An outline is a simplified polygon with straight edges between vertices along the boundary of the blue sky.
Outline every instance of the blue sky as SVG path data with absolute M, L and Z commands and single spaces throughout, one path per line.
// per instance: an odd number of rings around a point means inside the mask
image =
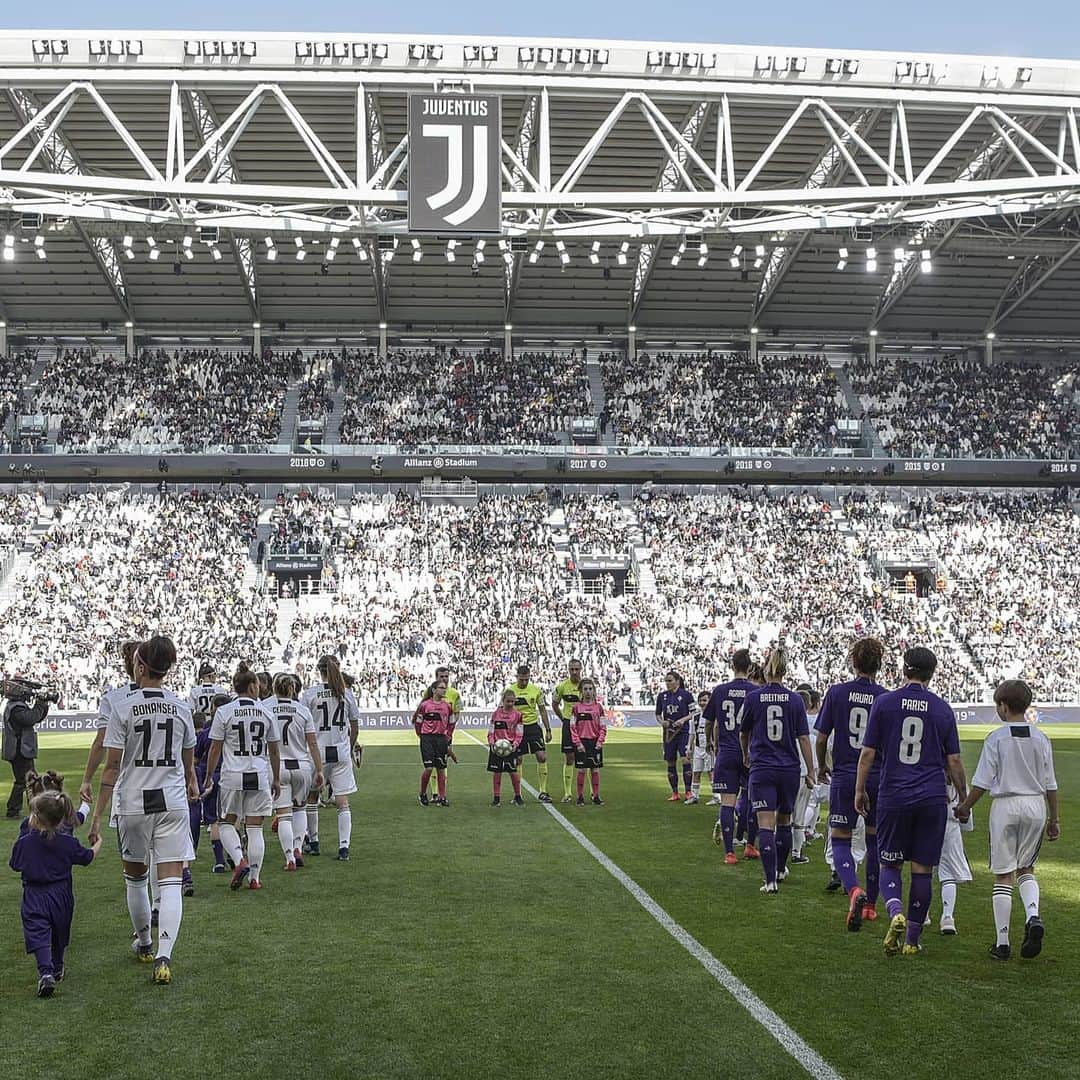
M 26 5 L 5 4 L 0 24 L 8 28 L 127 29 L 203 29 L 541 35 L 869 49 L 926 51 L 1073 58 L 1080 57 L 1080 4 L 1075 0 L 1044 0 L 1033 9 L 1010 0 L 840 0 L 830 3 L 784 0 L 719 4 L 701 0 L 558 0 L 525 3 L 518 0 L 411 0 L 394 4 L 366 5 L 340 0 L 289 0 L 185 0 L 181 5 L 146 5 L 145 0 L 50 0 L 31 14 Z

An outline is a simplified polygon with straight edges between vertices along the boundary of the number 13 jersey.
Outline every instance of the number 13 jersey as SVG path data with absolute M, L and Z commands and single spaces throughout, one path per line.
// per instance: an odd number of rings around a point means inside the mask
M 268 743 L 281 741 L 276 721 L 260 702 L 248 697 L 241 697 L 218 708 L 211 725 L 210 739 L 222 743 L 221 787 L 225 790 L 269 790 L 270 773 L 268 757 Z

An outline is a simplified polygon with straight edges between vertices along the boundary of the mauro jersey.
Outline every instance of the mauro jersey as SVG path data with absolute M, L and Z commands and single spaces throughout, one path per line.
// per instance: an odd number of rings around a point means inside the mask
M 815 731 L 828 735 L 835 733 L 832 745 L 832 774 L 839 779 L 854 781 L 872 706 L 879 697 L 888 691 L 865 676 L 850 681 L 833 685 L 827 690 L 815 724 Z M 880 755 L 875 760 L 872 775 L 876 776 L 880 769 Z
M 805 705 L 800 695 L 778 683 L 770 683 L 763 687 L 757 687 L 746 696 L 741 730 L 750 734 L 749 747 L 751 769 L 763 768 L 798 769 L 800 755 L 798 741 L 800 736 L 807 736 L 809 731 Z
M 960 752 L 957 724 L 952 708 L 940 697 L 918 683 L 912 683 L 897 690 L 879 695 L 871 710 L 863 745 L 876 751 L 882 763 L 877 805 L 879 810 L 895 810 L 946 799 L 946 758 Z
M 743 755 L 739 738 L 744 705 L 748 693 L 759 687 L 748 679 L 737 678 L 729 682 L 717 685 L 713 690 L 703 714 L 706 720 L 712 720 L 714 724 L 714 740 L 718 758 L 736 758 L 741 761 Z
M 268 754 L 269 742 L 280 742 L 280 734 L 273 716 L 260 702 L 248 697 L 241 697 L 218 708 L 211 725 L 210 740 L 222 743 L 221 787 L 228 790 L 270 790 L 270 772 Z
M 121 768 L 113 796 L 113 813 L 120 815 L 135 815 L 188 810 L 188 804 L 182 750 L 194 748 L 196 738 L 190 710 L 186 704 L 167 689 L 135 689 L 114 703 L 104 738 L 105 748 L 122 750 Z
M 314 766 L 307 740 L 308 734 L 317 734 L 315 722 L 309 710 L 298 701 L 272 697 L 263 702 L 264 707 L 268 707 L 280 731 L 282 765 L 284 769 L 292 770 L 305 766 Z

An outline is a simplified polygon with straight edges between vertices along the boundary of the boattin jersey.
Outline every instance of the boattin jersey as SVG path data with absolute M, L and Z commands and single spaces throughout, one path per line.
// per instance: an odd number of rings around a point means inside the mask
M 347 761 L 350 753 L 350 724 L 359 721 L 359 711 L 353 691 L 346 689 L 343 699 L 336 697 L 329 686 L 324 683 L 307 688 L 301 696 L 300 701 L 311 713 L 315 721 L 318 740 L 325 762 L 329 764 Z
M 187 810 L 188 804 L 182 750 L 194 748 L 196 738 L 190 710 L 185 702 L 166 689 L 135 689 L 113 703 L 113 712 L 108 722 L 103 745 L 108 749 L 120 749 L 122 754 L 119 776 L 113 795 L 113 813 L 120 815 L 132 815 Z
M 661 691 L 656 700 L 655 712 L 661 722 L 672 726 L 680 720 L 689 716 L 695 702 L 692 694 L 683 687 L 673 692 Z
M 759 687 L 748 679 L 738 678 L 714 687 L 703 714 L 706 720 L 712 720 L 714 724 L 714 739 L 718 759 L 734 758 L 741 761 L 743 756 L 739 738 L 739 734 L 745 700 L 748 693 Z
M 448 737 L 452 734 L 455 724 L 452 707 L 448 701 L 426 698 L 419 707 L 418 728 L 418 735 L 443 735 Z
M 881 762 L 878 802 L 878 809 L 895 810 L 946 799 L 946 758 L 960 752 L 957 724 L 952 708 L 940 697 L 919 684 L 912 683 L 897 690 L 881 694 L 872 706 L 863 745 L 875 750 Z
M 558 712 L 563 723 L 571 721 L 574 705 L 581 701 L 581 682 L 575 684 L 568 678 L 559 683 L 555 689 L 555 694 L 560 699 Z
M 579 702 L 574 705 L 570 725 L 570 732 L 573 743 L 577 746 L 581 745 L 584 739 L 595 740 L 598 748 L 602 745 L 606 737 L 607 729 L 604 720 L 604 710 L 600 702 Z
M 888 691 L 867 677 L 860 677 L 853 680 L 833 685 L 827 691 L 814 726 L 816 731 L 826 735 L 834 735 L 832 745 L 832 772 L 834 777 L 847 781 L 854 781 L 872 706 L 879 697 Z M 876 757 L 871 775 L 876 778 L 880 770 L 880 757 Z
M 241 697 L 218 708 L 211 725 L 211 740 L 222 743 L 221 787 L 225 790 L 254 790 L 252 776 L 259 791 L 270 791 L 269 742 L 280 742 L 280 734 L 273 716 L 263 707 L 263 703 L 248 697 Z
M 809 730 L 805 705 L 800 695 L 778 683 L 770 683 L 762 687 L 757 687 L 746 695 L 741 731 L 750 733 L 749 748 L 751 769 L 766 768 L 789 769 L 799 767 L 799 737 L 808 735 Z
M 188 704 L 193 712 L 204 712 L 209 718 L 212 708 L 212 703 L 215 696 L 221 696 L 232 697 L 231 692 L 225 687 L 211 683 L 209 684 L 200 684 L 193 687 L 188 696 Z
M 314 720 L 309 710 L 298 701 L 290 699 L 280 699 L 275 696 L 265 700 L 263 704 L 268 707 L 280 731 L 281 745 L 282 768 L 289 770 L 314 766 L 307 740 L 308 734 L 317 734 Z
M 516 709 L 504 709 L 501 705 L 493 712 L 487 735 L 487 741 L 490 747 L 500 739 L 507 739 L 516 747 L 520 744 L 524 736 L 521 713 Z
M 539 686 L 530 682 L 524 689 L 516 682 L 505 689 L 512 691 L 515 695 L 515 708 L 521 712 L 524 725 L 535 724 L 539 722 L 539 703 L 542 699 L 543 693 Z

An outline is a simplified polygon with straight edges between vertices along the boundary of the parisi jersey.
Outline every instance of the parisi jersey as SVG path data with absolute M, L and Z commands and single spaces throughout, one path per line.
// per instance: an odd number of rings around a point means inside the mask
M 122 750 L 120 773 L 113 795 L 113 812 L 120 816 L 187 810 L 188 804 L 182 750 L 194 748 L 196 738 L 190 710 L 184 702 L 169 691 L 162 689 L 135 689 L 114 701 L 104 736 L 104 747 Z
M 307 735 L 316 733 L 316 726 L 310 711 L 300 702 L 289 699 L 282 700 L 272 696 L 261 704 L 268 707 L 276 722 L 280 731 L 282 766 L 286 769 L 294 769 L 304 766 L 314 766 L 307 742 Z
M 315 721 L 317 738 L 327 764 L 347 761 L 350 753 L 350 723 L 359 723 L 359 710 L 354 694 L 347 688 L 343 699 L 338 698 L 327 684 L 323 683 L 307 688 L 301 696 L 300 702 L 309 710 Z
M 280 735 L 275 718 L 262 704 L 249 697 L 241 697 L 219 708 L 211 724 L 210 739 L 222 743 L 221 787 L 225 790 L 269 790 L 270 773 L 267 746 L 272 742 L 280 742 Z

